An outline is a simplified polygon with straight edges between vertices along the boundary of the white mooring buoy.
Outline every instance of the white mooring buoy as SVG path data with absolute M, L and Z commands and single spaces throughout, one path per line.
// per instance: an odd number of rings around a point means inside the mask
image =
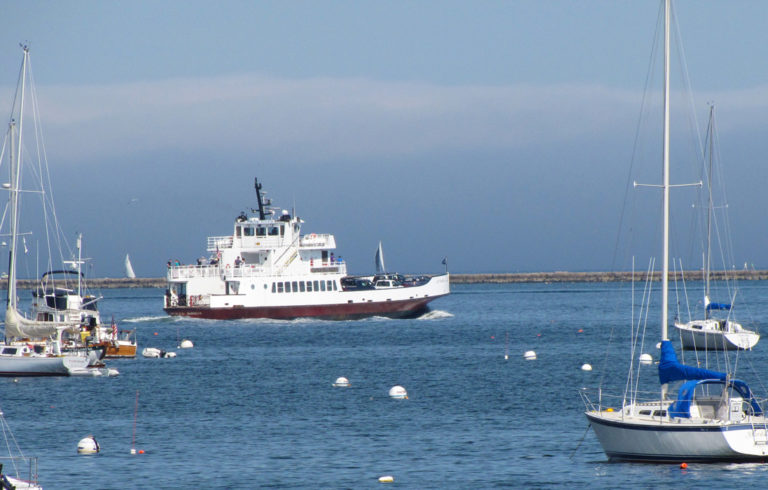
M 639 358 L 640 363 L 644 365 L 648 365 L 652 363 L 653 361 L 652 356 L 647 353 L 643 353 Z
M 590 364 L 586 363 L 581 366 L 581 370 L 586 371 L 592 371 L 592 367 Z
M 179 345 L 179 348 L 186 349 L 195 347 L 192 341 L 187 339 L 183 339 Z
M 382 483 L 393 483 L 394 481 L 394 477 L 390 475 L 386 475 L 379 477 L 378 481 Z
M 350 387 L 351 385 L 349 381 L 346 377 L 340 376 L 342 377 L 338 377 L 332 385 L 334 387 Z
M 389 396 L 394 399 L 408 399 L 407 391 L 404 387 L 397 385 L 392 387 L 389 391 Z
M 529 360 L 536 360 L 537 358 L 535 351 L 530 350 L 532 351 L 526 351 L 524 354 L 524 359 Z
M 95 454 L 99 452 L 100 448 L 98 443 L 94 437 L 89 435 L 79 441 L 77 448 L 78 454 Z

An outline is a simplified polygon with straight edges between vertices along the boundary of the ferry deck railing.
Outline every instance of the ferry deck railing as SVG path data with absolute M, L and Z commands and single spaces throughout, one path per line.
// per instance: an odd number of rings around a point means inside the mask
M 201 265 L 181 265 L 169 267 L 167 271 L 167 280 L 172 281 L 176 281 L 186 279 L 227 277 L 228 278 L 238 278 L 264 276 L 280 276 L 284 271 L 284 267 L 280 266 L 270 267 L 266 267 L 249 264 L 239 266 Z M 337 261 L 314 261 L 310 269 L 310 273 L 337 273 L 346 274 L 346 263 Z

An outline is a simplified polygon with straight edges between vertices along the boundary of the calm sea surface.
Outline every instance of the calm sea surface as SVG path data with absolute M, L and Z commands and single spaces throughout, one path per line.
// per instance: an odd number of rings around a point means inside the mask
M 579 388 L 596 386 L 603 375 L 616 387 L 624 386 L 627 363 L 617 354 L 605 361 L 608 340 L 622 355 L 629 338 L 630 293 L 627 284 L 458 285 L 423 318 L 410 320 L 373 319 L 344 322 L 312 321 L 212 321 L 169 318 L 161 311 L 161 289 L 105 290 L 101 310 L 107 319 L 113 314 L 122 328 L 137 327 L 140 349 L 149 346 L 178 352 L 177 358 L 110 361 L 122 374 L 112 379 L 58 378 L 0 379 L 0 404 L 24 454 L 39 457 L 39 481 L 48 489 L 197 488 L 380 488 L 379 476 L 393 475 L 397 486 L 409 488 L 468 488 L 569 486 L 578 487 L 746 487 L 767 485 L 768 465 L 691 465 L 684 471 L 676 465 L 610 464 L 586 423 Z M 768 282 L 741 283 L 742 321 L 768 325 Z M 753 352 L 743 354 L 740 363 L 768 378 L 768 340 L 763 340 Z M 101 443 L 102 453 L 90 456 L 76 455 L 77 441 L 91 433 Z M 140 393 L 135 445 L 146 453 L 130 455 L 136 394 Z M 409 400 L 390 400 L 388 390 L 398 383 L 408 390 Z M 351 379 L 351 389 L 330 386 L 339 375 Z M 750 371 L 739 374 L 761 392 L 762 386 Z M 194 349 L 176 349 L 179 339 L 192 339 Z M 657 357 L 655 331 L 645 350 Z M 539 360 L 524 361 L 523 352 L 535 349 Z M 594 365 L 591 373 L 579 369 L 584 362 Z M 657 329 L 654 317 L 647 328 Z

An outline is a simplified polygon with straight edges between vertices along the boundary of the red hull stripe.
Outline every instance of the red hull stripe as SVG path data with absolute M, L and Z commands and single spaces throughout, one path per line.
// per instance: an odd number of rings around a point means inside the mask
M 213 319 L 221 320 L 230 319 L 265 318 L 276 319 L 290 319 L 310 317 L 323 319 L 342 320 L 379 316 L 402 318 L 417 316 L 427 310 L 427 303 L 441 296 L 435 296 L 427 298 L 418 298 L 399 301 L 377 302 L 367 302 L 325 305 L 311 305 L 264 307 L 233 307 L 221 308 L 199 307 L 172 307 L 164 308 L 165 312 L 173 316 L 185 316 L 194 318 Z

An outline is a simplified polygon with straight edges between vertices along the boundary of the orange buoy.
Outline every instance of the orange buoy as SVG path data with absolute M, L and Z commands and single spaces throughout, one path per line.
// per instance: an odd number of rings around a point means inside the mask
M 683 464 L 682 462 L 680 466 L 681 468 L 682 469 L 686 469 L 688 467 L 687 463 L 683 462 Z

